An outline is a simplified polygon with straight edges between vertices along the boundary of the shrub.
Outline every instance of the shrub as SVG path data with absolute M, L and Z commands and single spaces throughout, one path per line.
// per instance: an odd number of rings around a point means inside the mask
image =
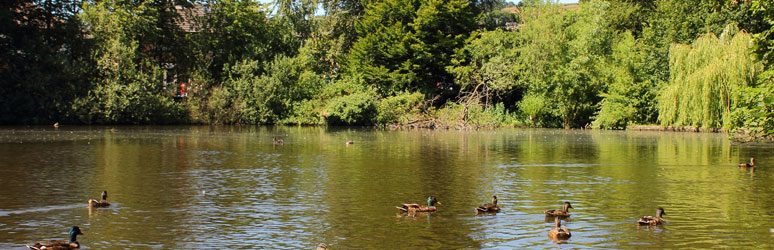
M 419 116 L 420 109 L 424 100 L 424 94 L 417 92 L 404 92 L 394 96 L 386 97 L 379 102 L 377 111 L 378 111 L 376 122 L 380 124 L 395 123 L 405 123 Z

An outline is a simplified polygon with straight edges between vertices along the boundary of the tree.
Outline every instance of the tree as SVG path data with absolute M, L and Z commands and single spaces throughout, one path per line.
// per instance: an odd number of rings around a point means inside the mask
M 609 58 L 614 37 L 606 23 L 604 17 L 609 5 L 601 0 L 582 4 L 578 12 L 560 10 L 558 5 L 550 4 L 524 9 L 525 26 L 519 31 L 518 64 L 517 69 L 519 73 L 518 78 L 527 88 L 527 95 L 546 97 L 549 108 L 565 128 L 585 126 L 590 122 L 590 117 L 596 110 L 596 106 L 600 99 L 599 95 L 606 86 L 600 70 Z
M 762 70 L 762 65 L 756 62 L 750 54 L 751 37 L 745 32 L 737 32 L 735 27 L 729 26 L 719 38 L 710 32 L 693 42 L 691 46 L 685 45 L 674 45 L 670 50 L 670 67 L 671 71 L 669 83 L 663 91 L 659 101 L 659 120 L 662 125 L 685 126 L 693 126 L 707 128 L 719 128 L 732 129 L 736 126 L 732 120 L 731 114 L 741 103 L 740 89 L 756 86 L 756 79 Z
M 90 23 L 89 30 L 95 42 L 92 55 L 98 73 L 91 79 L 92 85 L 87 95 L 79 96 L 72 104 L 74 114 L 84 123 L 131 123 L 136 124 L 173 123 L 183 121 L 185 116 L 180 105 L 175 104 L 162 90 L 162 81 L 163 71 L 154 55 L 151 40 L 138 40 L 138 38 L 153 36 L 152 34 L 143 34 L 137 33 L 143 31 L 153 33 L 157 18 L 158 8 L 164 8 L 151 2 L 145 2 L 134 5 L 111 0 L 93 4 L 85 4 L 81 16 L 85 22 Z
M 359 40 L 353 45 L 348 66 L 348 72 L 361 72 L 366 82 L 378 88 L 381 94 L 390 95 L 404 91 L 419 90 L 432 95 L 453 93 L 453 79 L 446 69 L 455 50 L 463 45 L 467 35 L 475 28 L 474 15 L 467 1 L 459 0 L 433 0 L 429 1 L 407 0 L 388 0 L 380 2 L 374 2 L 365 6 L 365 13 L 357 27 Z
M 91 71 L 87 68 L 91 63 L 88 58 L 88 42 L 83 37 L 80 22 L 75 14 L 81 1 L 53 1 L 9 0 L 0 2 L 0 66 L 0 124 L 51 124 L 55 122 L 68 122 L 70 104 L 74 98 L 86 92 L 88 84 L 85 79 Z

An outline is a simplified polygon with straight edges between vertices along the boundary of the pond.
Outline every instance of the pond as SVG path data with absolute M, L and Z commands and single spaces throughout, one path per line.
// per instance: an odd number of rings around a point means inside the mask
M 540 129 L 508 129 L 477 131 L 386 131 L 368 128 L 196 126 L 174 127 L 63 127 L 56 129 L 49 127 L 0 127 L 0 249 L 20 249 L 39 240 L 66 239 L 69 228 L 77 224 L 85 234 L 77 238 L 83 249 L 129 248 L 170 249 L 175 248 L 312 249 L 319 243 L 326 243 L 330 249 L 419 249 L 616 248 L 620 249 L 695 248 L 774 249 L 774 180 L 774 148 L 767 144 L 734 144 L 724 134 Z M 561 224 L 572 231 L 571 239 L 555 243 L 546 236 L 555 223 L 543 215 L 543 210 L 561 208 L 564 201 L 572 202 L 571 217 Z M 403 203 L 424 203 L 430 194 L 441 202 L 436 213 L 405 216 L 395 208 Z M 664 207 L 666 225 L 651 227 L 636 225 L 641 216 L 655 215 L 657 207 Z M 473 208 L 488 201 L 496 194 L 502 211 L 498 214 L 476 215 Z M 87 199 L 98 199 L 103 189 L 108 191 L 109 208 L 88 209 Z M 756 171 L 740 169 L 735 165 L 750 159 L 756 157 Z M 285 142 L 280 146 L 271 142 L 275 136 Z

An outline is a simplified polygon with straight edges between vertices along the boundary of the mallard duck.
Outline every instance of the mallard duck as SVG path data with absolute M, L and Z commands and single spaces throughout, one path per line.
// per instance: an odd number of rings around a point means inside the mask
M 433 212 L 437 210 L 436 205 L 437 204 L 441 205 L 440 204 L 442 203 L 438 202 L 436 198 L 432 196 L 428 196 L 427 199 L 427 206 L 422 205 L 418 204 L 404 204 L 403 203 L 401 207 L 395 207 L 397 208 L 404 212 L 414 213 L 415 212 Z
M 316 248 L 316 250 L 326 250 L 328 249 L 327 244 L 323 243 L 319 243 Z
M 107 197 L 107 192 L 105 189 L 102 193 L 101 198 L 102 196 L 102 200 L 100 200 L 90 199 L 88 202 L 88 206 L 91 207 L 107 207 L 111 205 L 106 201 Z
M 571 214 L 568 212 L 569 208 L 573 208 L 570 203 L 571 202 L 564 202 L 564 206 L 562 210 L 545 210 L 544 213 L 549 216 L 553 216 L 566 217 L 570 216 Z
M 749 163 L 741 163 L 736 166 L 741 167 L 748 168 L 752 168 L 756 165 L 754 163 L 755 159 L 753 158 L 751 158 Z
M 475 208 L 477 213 L 482 212 L 498 212 L 500 209 L 498 205 L 497 204 L 497 197 L 493 195 L 492 198 L 492 203 L 489 203 L 483 204 Z
M 665 223 L 665 220 L 662 219 L 662 216 L 666 214 L 665 213 L 663 208 L 659 207 L 657 211 L 657 213 L 655 217 L 651 216 L 645 216 L 641 218 L 638 222 L 639 225 L 660 225 Z
M 569 229 L 561 227 L 561 220 L 559 217 L 555 217 L 555 227 L 550 230 L 548 234 L 549 238 L 554 239 L 564 239 L 562 240 L 568 239 L 571 237 L 571 233 L 570 233 Z
M 70 240 L 69 242 L 65 241 L 58 240 L 48 241 L 44 241 L 38 242 L 33 246 L 26 245 L 27 248 L 32 249 L 39 250 L 46 249 L 46 250 L 50 249 L 59 250 L 76 249 L 80 247 L 80 244 L 76 241 L 77 235 L 83 235 L 78 226 L 72 226 L 69 232 Z
M 275 137 L 273 137 L 273 144 L 276 145 L 283 145 L 284 141 L 281 139 L 279 139 Z

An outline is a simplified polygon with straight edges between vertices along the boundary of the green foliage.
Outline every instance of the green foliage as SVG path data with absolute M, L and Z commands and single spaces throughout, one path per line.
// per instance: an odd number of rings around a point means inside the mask
M 55 122 L 70 122 L 69 116 L 70 104 L 77 96 L 85 94 L 89 86 L 86 77 L 90 72 L 89 67 L 88 49 L 89 44 L 82 36 L 80 22 L 75 16 L 78 10 L 70 7 L 79 6 L 76 1 L 66 0 L 51 2 L 41 6 L 34 3 L 42 1 L 22 0 L 8 0 L 0 2 L 0 125 L 13 124 L 51 124 Z
M 399 123 L 405 123 L 419 118 L 419 114 L 421 110 L 425 96 L 418 92 L 409 93 L 408 91 L 395 96 L 391 96 L 381 99 L 378 105 L 377 110 L 378 114 L 376 118 L 376 123 L 380 124 Z
M 436 126 L 444 128 L 453 128 L 464 129 L 486 127 L 495 127 L 513 125 L 517 122 L 516 114 L 509 112 L 505 107 L 503 103 L 498 103 L 491 106 L 486 106 L 479 103 L 471 103 L 463 104 L 448 102 L 443 108 L 431 110 L 429 115 L 437 119 Z
M 750 128 L 751 132 L 758 133 L 769 138 L 774 137 L 774 69 L 770 66 L 774 65 L 774 3 L 770 1 L 753 0 L 750 6 L 750 10 L 756 15 L 761 17 L 762 24 L 757 32 L 753 36 L 753 49 L 757 55 L 760 62 L 764 64 L 765 70 L 759 77 L 760 85 L 756 88 L 750 88 L 749 91 L 743 91 L 743 98 L 744 102 L 735 114 L 735 121 L 743 121 L 743 124 L 738 127 Z
M 455 49 L 462 46 L 468 33 L 475 28 L 474 15 L 467 1 L 461 0 L 432 0 L 428 1 L 408 0 L 387 0 L 365 4 L 365 13 L 357 26 L 359 39 L 353 45 L 347 71 L 361 73 L 367 83 L 378 88 L 381 94 L 390 95 L 406 91 L 419 90 L 426 94 L 442 93 L 444 88 L 451 85 L 451 77 L 445 70 Z
M 602 94 L 603 99 L 600 104 L 600 109 L 592 125 L 596 128 L 623 129 L 630 123 L 647 123 L 656 117 L 652 117 L 656 112 L 656 85 L 649 81 L 649 77 L 644 69 L 647 57 L 642 44 L 637 42 L 629 32 L 620 35 L 620 39 L 614 46 L 611 61 L 603 69 L 608 87 L 607 91 Z
M 221 0 L 210 6 L 192 6 L 196 8 L 205 8 L 208 14 L 198 21 L 203 30 L 190 35 L 195 42 L 198 56 L 197 60 L 199 64 L 206 65 L 213 78 L 212 82 L 221 82 L 226 75 L 224 71 L 228 70 L 228 65 L 247 60 L 254 60 L 262 62 L 270 61 L 277 55 L 287 55 L 292 56 L 298 43 L 290 33 L 286 24 L 282 22 L 268 22 L 265 8 L 255 1 Z M 258 73 L 263 73 L 265 69 L 257 68 Z
M 82 122 L 108 124 L 120 123 L 141 124 L 174 123 L 185 121 L 184 113 L 181 106 L 174 103 L 172 99 L 162 94 L 161 83 L 162 70 L 149 59 L 143 56 L 140 46 L 133 33 L 137 25 L 144 28 L 155 20 L 154 16 L 142 15 L 154 8 L 150 3 L 142 4 L 138 6 L 124 6 L 112 1 L 106 1 L 96 4 L 86 4 L 81 15 L 84 20 L 92 25 L 91 33 L 95 41 L 95 49 L 92 56 L 99 74 L 92 80 L 93 86 L 87 95 L 76 98 L 72 105 L 73 113 Z
M 470 99 L 482 99 L 486 103 L 501 101 L 496 97 L 509 96 L 513 91 L 525 87 L 517 81 L 518 69 L 516 49 L 518 33 L 496 30 L 479 33 L 474 33 L 463 48 L 459 49 L 452 60 L 452 65 L 447 68 L 454 76 L 465 98 Z
M 326 118 L 327 123 L 331 125 L 369 125 L 373 124 L 372 118 L 376 116 L 376 99 L 371 95 L 367 93 L 354 93 L 352 94 L 338 97 L 331 100 L 326 107 L 328 114 Z
M 366 85 L 363 79 L 357 76 L 353 76 L 345 78 L 325 87 L 317 98 L 326 101 L 323 113 L 326 123 L 330 125 L 369 125 L 374 124 L 374 120 L 377 114 L 377 95 L 376 90 Z
M 730 26 L 719 38 L 710 33 L 698 38 L 691 46 L 683 45 L 674 45 L 670 51 L 670 65 L 671 73 L 669 85 L 664 89 L 660 98 L 659 107 L 660 114 L 659 119 L 662 125 L 689 126 L 730 129 L 734 127 L 730 114 L 739 104 L 739 97 L 734 94 L 742 87 L 755 85 L 755 81 L 762 70 L 762 65 L 755 62 L 750 53 L 751 36 L 744 32 L 737 32 Z
M 539 124 L 541 119 L 540 119 L 542 115 L 546 112 L 546 107 L 547 105 L 545 97 L 533 94 L 524 97 L 518 104 L 519 109 L 525 114 L 527 115 L 531 123 L 535 124 Z
M 211 110 L 215 123 L 273 124 L 287 119 L 294 103 L 312 98 L 322 86 L 323 80 L 317 75 L 305 69 L 308 64 L 304 57 L 296 57 L 292 58 L 279 56 L 266 66 L 262 66 L 260 62 L 253 60 L 246 60 L 228 68 L 226 79 L 220 88 L 213 92 L 212 97 L 218 102 L 212 102 Z M 259 75 L 263 68 L 268 68 L 267 74 Z M 217 113 L 229 114 L 218 118 Z
M 538 96 L 544 96 L 550 104 L 549 109 L 553 112 L 548 114 L 558 117 L 565 128 L 586 126 L 590 121 L 590 116 L 595 112 L 601 91 L 606 87 L 601 74 L 602 68 L 611 53 L 611 48 L 615 37 L 605 22 L 604 16 L 608 6 L 605 1 L 592 1 L 582 4 L 578 12 L 564 11 L 556 5 L 550 4 L 524 10 L 525 26 L 519 32 L 519 42 L 517 62 L 518 80 L 528 88 L 527 93 Z

